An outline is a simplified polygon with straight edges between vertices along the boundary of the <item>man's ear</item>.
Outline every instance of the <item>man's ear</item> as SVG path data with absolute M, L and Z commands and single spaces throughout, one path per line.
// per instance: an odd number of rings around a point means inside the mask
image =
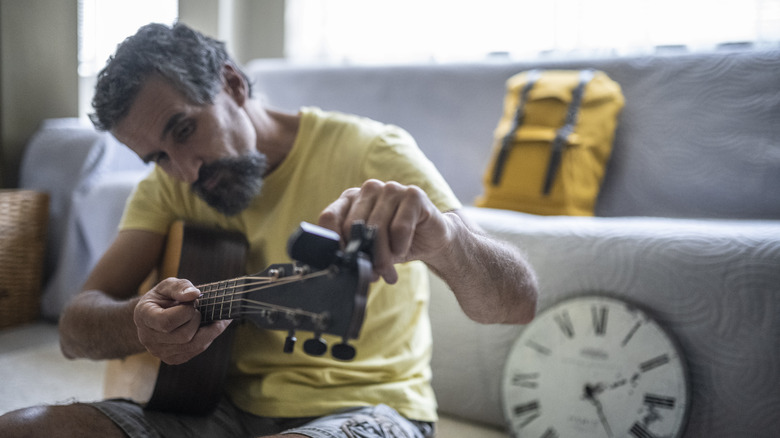
M 243 106 L 247 99 L 249 94 L 248 85 L 243 75 L 238 71 L 236 67 L 230 64 L 224 64 L 222 72 L 224 87 L 225 91 L 234 99 L 239 106 Z

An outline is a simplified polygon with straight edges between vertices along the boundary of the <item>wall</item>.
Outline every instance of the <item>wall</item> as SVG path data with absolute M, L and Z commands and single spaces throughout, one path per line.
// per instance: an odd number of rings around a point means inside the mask
M 280 58 L 284 56 L 284 22 L 285 0 L 179 0 L 179 20 L 184 23 L 206 34 L 226 42 L 229 51 L 240 64 L 256 58 Z
M 78 114 L 78 89 L 77 66 L 78 40 L 77 26 L 78 20 L 78 0 L 0 0 L 0 188 L 17 187 L 18 170 L 25 144 L 42 120 L 53 117 L 72 117 Z

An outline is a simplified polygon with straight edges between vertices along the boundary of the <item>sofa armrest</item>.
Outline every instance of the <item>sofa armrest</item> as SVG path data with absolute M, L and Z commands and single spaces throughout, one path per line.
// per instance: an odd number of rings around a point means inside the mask
M 41 307 L 43 315 L 49 319 L 56 320 L 66 305 L 74 295 L 78 293 L 87 276 L 116 236 L 126 201 L 139 181 L 147 174 L 147 170 L 123 171 L 104 174 L 88 189 L 75 192 L 72 199 L 72 211 L 65 224 L 61 251 L 58 255 L 55 272 L 43 291 Z
M 647 308 L 676 337 L 686 355 L 693 389 L 688 436 L 766 436 L 767 431 L 780 429 L 780 417 L 775 414 L 780 402 L 780 289 L 780 221 L 753 221 L 644 218 L 543 217 L 514 212 L 466 207 L 465 212 L 492 235 L 519 247 L 527 256 L 540 278 L 540 311 L 565 297 L 588 292 L 607 292 Z M 448 288 L 434 276 L 430 312 L 434 336 L 433 383 L 442 413 L 502 426 L 501 384 L 504 361 L 522 326 L 480 325 L 466 319 Z
M 44 274 L 42 305 L 43 316 L 50 319 L 57 319 L 64 304 L 80 287 L 87 273 L 103 251 L 84 246 L 104 237 L 106 227 L 114 232 L 128 192 L 140 178 L 151 170 L 151 166 L 143 163 L 137 156 L 108 133 L 95 130 L 87 121 L 75 118 L 45 119 L 31 138 L 26 147 L 20 170 L 20 187 L 48 193 L 50 199 L 46 259 Z M 87 211 L 91 216 L 99 236 L 94 238 L 90 233 L 84 233 L 79 224 Z M 102 196 L 101 202 L 91 204 L 84 212 L 83 200 Z M 123 184 L 121 191 L 106 196 L 106 191 Z M 103 241 L 98 245 L 108 245 Z

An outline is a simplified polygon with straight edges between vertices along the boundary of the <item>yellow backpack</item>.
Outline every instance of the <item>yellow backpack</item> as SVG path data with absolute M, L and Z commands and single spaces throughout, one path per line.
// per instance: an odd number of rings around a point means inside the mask
M 475 201 L 475 206 L 513 210 L 542 215 L 569 215 L 592 216 L 606 166 L 611 153 L 618 115 L 624 104 L 624 98 L 619 85 L 602 72 L 593 70 L 533 70 L 517 74 L 508 80 L 503 114 L 495 131 L 495 143 L 491 160 L 483 179 L 484 191 Z

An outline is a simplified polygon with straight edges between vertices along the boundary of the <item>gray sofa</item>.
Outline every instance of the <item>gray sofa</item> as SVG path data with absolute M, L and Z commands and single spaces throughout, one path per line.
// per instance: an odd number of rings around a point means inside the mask
M 390 66 L 321 66 L 291 65 L 276 61 L 254 61 L 246 67 L 258 93 L 272 106 L 293 111 L 304 105 L 360 114 L 407 128 L 452 186 L 471 216 L 490 233 L 523 249 L 539 273 L 541 292 L 540 311 L 566 297 L 596 290 L 621 296 L 647 308 L 674 334 L 684 351 L 691 379 L 691 409 L 685 437 L 773 437 L 780 432 L 780 115 L 780 50 L 727 52 L 615 59 Z M 481 178 L 492 148 L 492 132 L 501 113 L 505 79 L 529 68 L 584 68 L 600 68 L 622 86 L 626 101 L 594 218 L 546 217 L 468 206 L 481 190 Z M 52 192 L 51 238 L 43 306 L 46 316 L 54 319 L 113 236 L 120 211 L 133 184 L 149 170 L 110 137 L 74 120 L 48 120 L 28 145 L 21 173 L 22 186 Z M 475 324 L 463 316 L 447 288 L 432 275 L 431 317 L 434 335 L 433 377 L 442 416 L 441 437 L 506 436 L 501 394 L 502 373 L 507 352 L 523 327 Z

